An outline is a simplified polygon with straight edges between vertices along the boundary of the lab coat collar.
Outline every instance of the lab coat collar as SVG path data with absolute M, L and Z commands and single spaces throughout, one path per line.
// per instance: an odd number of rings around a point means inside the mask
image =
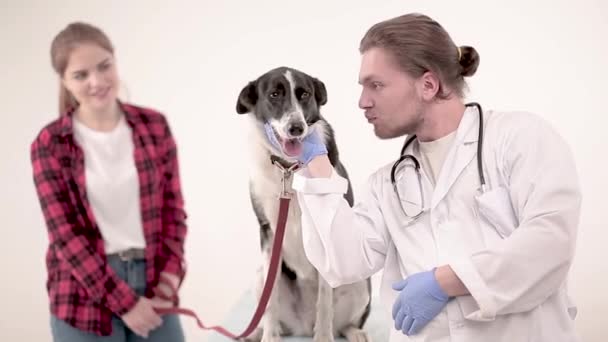
M 457 130 L 457 135 L 456 140 L 458 141 L 461 136 L 463 140 L 459 143 L 470 143 L 478 141 L 478 130 L 479 116 L 478 111 L 476 107 L 466 107 L 464 114 L 461 120 Z
M 467 107 L 457 129 L 455 141 L 447 155 L 441 170 L 431 201 L 431 209 L 435 208 L 439 202 L 443 199 L 463 171 L 476 156 L 477 150 L 479 115 L 476 107 Z

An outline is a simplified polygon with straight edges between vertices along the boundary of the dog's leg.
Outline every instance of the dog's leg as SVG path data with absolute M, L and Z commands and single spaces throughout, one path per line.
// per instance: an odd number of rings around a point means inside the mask
M 278 273 L 273 284 L 272 292 L 263 318 L 263 329 L 262 342 L 276 342 L 281 341 L 280 335 L 281 335 L 279 320 L 279 288 L 279 280 L 281 276 L 281 271 L 279 267 Z M 271 249 L 267 248 L 265 251 L 265 261 L 263 269 L 263 273 L 261 281 L 264 285 L 270 264 L 271 254 Z M 279 259 L 279 266 L 282 262 L 282 258 Z
M 319 273 L 318 278 L 318 292 L 316 316 L 313 341 L 318 342 L 334 342 L 333 325 L 333 317 L 334 313 L 333 302 L 333 290 L 323 277 Z
M 340 333 L 346 338 L 348 342 L 371 342 L 371 340 L 367 333 L 367 332 L 352 325 L 345 327 Z
M 260 227 L 260 240 L 263 257 L 263 265 L 259 271 L 257 284 L 256 288 L 258 301 L 260 299 L 263 291 L 270 264 L 273 239 L 274 235 L 269 222 L 265 214 L 260 200 L 255 194 L 252 181 L 250 181 L 250 200 Z M 278 295 L 279 280 L 281 276 L 281 271 L 279 268 L 272 290 L 266 310 L 262 318 L 261 325 L 245 341 L 257 342 L 261 341 L 266 342 L 280 341 L 280 325 L 278 320 L 279 316 Z M 282 260 L 279 260 L 279 265 L 281 265 Z

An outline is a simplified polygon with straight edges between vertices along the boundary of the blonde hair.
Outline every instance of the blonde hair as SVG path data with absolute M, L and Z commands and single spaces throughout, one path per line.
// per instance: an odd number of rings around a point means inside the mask
M 51 59 L 51 63 L 54 70 L 60 77 L 63 77 L 71 53 L 79 44 L 88 43 L 98 44 L 97 45 L 114 55 L 114 48 L 108 36 L 99 28 L 87 23 L 81 22 L 72 22 L 56 35 L 52 42 L 50 51 Z M 60 115 L 64 115 L 68 110 L 78 105 L 77 101 L 73 97 L 65 87 L 60 82 L 59 107 L 59 111 Z

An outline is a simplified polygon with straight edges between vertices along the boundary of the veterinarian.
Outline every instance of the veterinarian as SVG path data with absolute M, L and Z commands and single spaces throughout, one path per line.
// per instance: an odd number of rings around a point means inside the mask
M 408 14 L 373 25 L 361 40 L 362 59 L 359 78 L 362 88 L 359 104 L 378 138 L 385 139 L 407 136 L 407 143 L 399 159 L 379 168 L 369 179 L 369 188 L 361 191 L 356 205 L 352 209 L 343 198 L 347 185 L 330 164 L 322 138 L 317 134 L 308 134 L 299 161 L 306 166 L 294 176 L 293 183 L 302 212 L 304 246 L 309 259 L 332 286 L 356 282 L 384 269 L 380 290 L 382 299 L 391 310 L 395 328 L 391 330 L 391 341 L 553 341 L 577 341 L 574 325 L 575 307 L 570 301 L 567 290 L 568 272 L 574 256 L 581 197 L 577 172 L 569 146 L 546 121 L 536 115 L 524 112 L 501 112 L 486 110 L 479 104 L 467 104 L 463 101 L 464 77 L 473 76 L 481 59 L 473 47 L 456 45 L 445 30 L 428 16 Z
M 51 46 L 52 65 L 60 80 L 60 117 L 43 127 L 30 147 L 34 181 L 48 231 L 49 243 L 46 260 L 48 276 L 47 287 L 50 303 L 52 337 L 54 342 L 99 341 L 102 335 L 107 342 L 138 341 L 184 341 L 180 319 L 175 315 L 159 316 L 154 310 L 175 304 L 159 297 L 172 293 L 165 284 L 157 286 L 161 277 L 175 288 L 180 285 L 185 273 L 183 250 L 186 229 L 179 174 L 176 145 L 165 117 L 156 111 L 124 103 L 117 99 L 119 80 L 112 43 L 100 29 L 85 23 L 76 22 L 66 26 L 54 39 Z

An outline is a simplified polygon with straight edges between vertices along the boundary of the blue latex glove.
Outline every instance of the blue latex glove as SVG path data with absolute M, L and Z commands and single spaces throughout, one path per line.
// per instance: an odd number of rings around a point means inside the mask
M 398 282 L 392 285 L 394 290 L 401 291 L 393 306 L 392 315 L 397 330 L 401 330 L 404 334 L 409 336 L 417 333 L 429 322 L 440 313 L 447 304 L 449 297 L 440 287 L 435 277 L 435 269 L 428 271 L 414 274 L 404 280 Z
M 302 146 L 302 150 L 300 154 L 297 158 L 300 163 L 307 165 L 314 157 L 328 153 L 326 146 L 318 131 L 311 127 L 309 133 L 301 142 Z M 275 135 L 273 128 L 269 123 L 265 123 L 264 128 L 269 141 L 278 151 L 283 151 L 282 147 Z

